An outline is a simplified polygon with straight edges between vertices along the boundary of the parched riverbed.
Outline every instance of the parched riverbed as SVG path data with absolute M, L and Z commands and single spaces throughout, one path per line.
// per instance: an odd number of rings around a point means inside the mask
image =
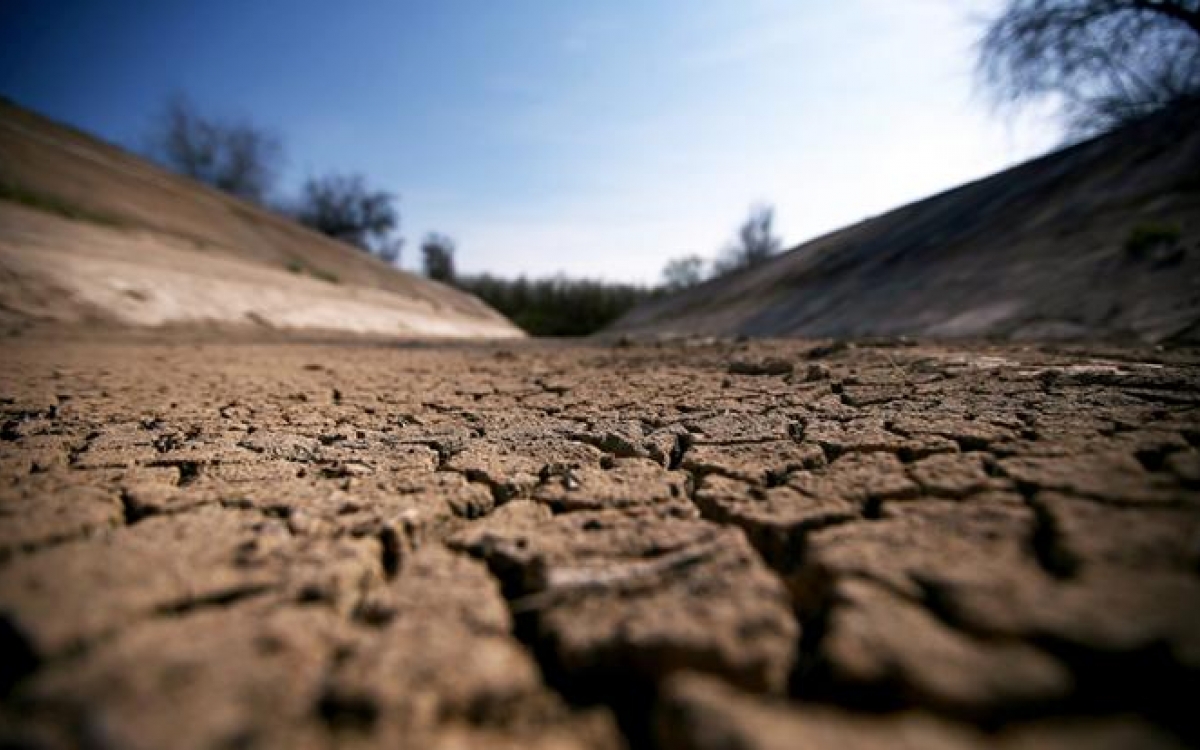
M 1200 351 L 1140 349 L 704 341 L 625 345 L 578 344 L 406 345 L 191 340 L 16 336 L 3 341 L 0 365 L 0 738 L 44 748 L 896 748 L 1161 748 L 1200 743 L 1195 713 L 1200 671 Z

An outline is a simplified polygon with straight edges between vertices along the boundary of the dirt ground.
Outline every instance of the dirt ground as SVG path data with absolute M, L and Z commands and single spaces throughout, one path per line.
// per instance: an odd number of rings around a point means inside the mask
M 658 345 L 512 343 L 454 346 L 113 339 L 64 335 L 3 340 L 0 368 L 0 744 L 57 748 L 944 748 L 1158 748 L 1200 743 L 1194 712 L 1200 673 L 1200 351 L 1139 349 L 1083 350 L 1020 347 L 693 341 Z

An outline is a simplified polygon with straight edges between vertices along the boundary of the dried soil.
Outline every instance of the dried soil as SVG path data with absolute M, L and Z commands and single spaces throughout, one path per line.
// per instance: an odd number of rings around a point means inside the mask
M 0 559 L 1 738 L 35 747 L 874 748 L 1178 747 L 1200 741 L 1191 707 L 1200 682 L 1200 352 L 1179 350 L 910 345 L 896 341 L 833 347 L 810 343 L 693 341 L 628 347 L 532 342 L 453 346 L 86 338 L 65 335 L 6 339 L 0 374 Z

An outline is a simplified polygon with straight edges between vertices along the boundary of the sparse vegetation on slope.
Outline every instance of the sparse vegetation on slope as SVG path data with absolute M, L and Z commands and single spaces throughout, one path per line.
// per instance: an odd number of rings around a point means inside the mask
M 1177 224 L 1148 223 L 1135 226 L 1130 232 L 1124 244 L 1125 252 L 1135 260 L 1151 260 L 1160 263 L 1181 260 L 1183 252 L 1181 245 L 1182 232 Z
M 54 195 L 31 190 L 0 180 L 0 200 L 5 200 L 48 213 L 74 220 L 86 221 L 91 223 L 117 227 L 128 225 L 122 219 L 109 214 L 93 211 Z

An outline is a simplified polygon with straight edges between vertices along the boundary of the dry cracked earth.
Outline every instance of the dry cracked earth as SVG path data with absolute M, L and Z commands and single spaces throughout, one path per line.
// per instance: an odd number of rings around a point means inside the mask
M 26 338 L 5 340 L 0 375 L 0 728 L 6 746 L 113 748 L 1005 748 L 1168 748 L 1200 743 L 1200 352 L 1114 349 L 700 341 L 626 346 L 527 344 L 452 346 Z

